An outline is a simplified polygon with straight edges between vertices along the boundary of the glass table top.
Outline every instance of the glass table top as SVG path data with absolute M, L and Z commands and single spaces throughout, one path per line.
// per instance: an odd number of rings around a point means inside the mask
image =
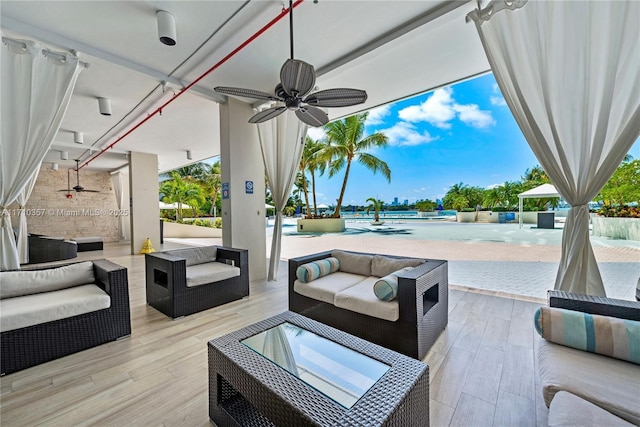
M 349 410 L 388 370 L 390 366 L 295 325 L 286 322 L 240 341 L 245 345 Z

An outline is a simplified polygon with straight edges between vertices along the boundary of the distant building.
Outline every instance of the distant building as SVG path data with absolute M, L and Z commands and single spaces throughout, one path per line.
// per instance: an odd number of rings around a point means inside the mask
M 403 203 L 405 206 L 409 204 L 409 203 L 408 199 L 405 199 Z
M 398 204 L 398 197 L 394 197 L 392 204 L 392 206 L 397 206 Z

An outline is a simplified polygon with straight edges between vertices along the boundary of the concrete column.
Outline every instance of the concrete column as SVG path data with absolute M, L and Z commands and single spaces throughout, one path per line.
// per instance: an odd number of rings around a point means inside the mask
M 220 105 L 220 143 L 222 178 L 223 185 L 228 182 L 228 198 L 225 197 L 223 188 L 222 210 L 223 232 L 223 245 L 238 248 L 247 249 L 249 253 L 249 263 L 250 281 L 266 280 L 266 260 L 265 193 L 265 173 L 256 125 L 246 122 L 254 114 L 252 106 L 230 98 L 227 103 Z M 251 181 L 253 185 L 252 195 L 246 188 L 247 181 Z
M 157 155 L 137 152 L 131 152 L 129 164 L 129 179 L 131 239 L 131 254 L 139 254 L 146 239 L 150 238 L 153 245 L 158 248 L 160 244 L 159 215 L 159 194 L 158 171 L 158 160 Z

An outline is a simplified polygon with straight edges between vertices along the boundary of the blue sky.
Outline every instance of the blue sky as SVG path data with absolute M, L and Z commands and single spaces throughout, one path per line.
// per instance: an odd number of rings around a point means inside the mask
M 371 110 L 369 116 L 366 129 L 368 133 L 383 131 L 389 138 L 388 148 L 375 150 L 375 155 L 386 162 L 391 170 L 391 183 L 356 163 L 352 165 L 343 205 L 353 204 L 364 205 L 367 198 L 374 196 L 390 204 L 396 196 L 401 204 L 406 198 L 411 203 L 421 199 L 441 199 L 451 185 L 460 182 L 475 186 L 486 187 L 520 179 L 525 170 L 539 164 L 503 100 L 492 73 L 474 79 Z M 318 203 L 334 204 L 339 195 L 344 174 L 344 170 L 330 180 L 326 175 L 316 179 L 316 191 Z M 321 128 L 309 128 L 309 136 L 317 140 L 323 136 Z M 640 158 L 640 143 L 636 143 L 629 152 L 635 159 Z

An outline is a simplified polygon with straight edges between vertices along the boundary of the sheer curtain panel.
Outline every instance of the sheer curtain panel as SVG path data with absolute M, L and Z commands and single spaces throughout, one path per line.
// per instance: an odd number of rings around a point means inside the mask
M 293 111 L 287 111 L 276 118 L 257 125 L 265 169 L 276 212 L 276 218 L 273 231 L 268 277 L 269 281 L 276 281 L 281 250 L 283 211 L 286 204 L 298 171 L 308 126 L 298 120 Z
M 26 204 L 29 199 L 35 185 L 40 169 L 39 167 L 29 180 L 16 199 L 20 209 L 19 218 L 17 248 L 19 257 L 19 261 L 21 264 L 29 262 L 28 235 L 27 224 L 27 217 L 25 209 L 24 210 Z
M 468 17 L 474 21 L 496 80 L 509 107 L 534 153 L 559 193 L 571 206 L 563 232 L 562 253 L 554 289 L 601 296 L 606 293 L 589 238 L 589 213 L 588 204 L 605 184 L 640 134 L 640 1 L 492 1 L 486 8 L 472 12 Z
M 116 200 L 118 209 L 122 211 L 124 207 L 125 202 L 124 197 L 123 179 L 122 172 L 118 171 L 118 172 L 112 174 L 111 177 L 114 188 L 114 193 Z M 124 218 L 122 214 L 118 216 L 119 232 L 121 240 L 126 240 Z
M 1 60 L 1 99 L 0 114 L 1 122 L 0 163 L 0 270 L 19 269 L 18 252 L 11 225 L 11 218 L 6 207 L 16 200 L 27 184 L 30 178 L 36 173 L 60 126 L 73 91 L 80 67 L 78 57 L 65 53 L 59 53 L 56 57 L 43 55 L 41 47 L 32 41 L 7 42 L 4 37 L 0 52 Z

